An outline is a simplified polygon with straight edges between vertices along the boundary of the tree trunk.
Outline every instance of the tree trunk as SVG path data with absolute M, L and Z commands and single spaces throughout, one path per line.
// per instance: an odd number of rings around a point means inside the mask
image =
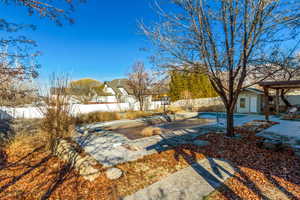
M 230 137 L 234 137 L 235 136 L 234 129 L 234 112 L 233 110 L 229 108 L 228 110 L 227 108 L 227 126 L 226 130 L 227 130 L 226 136 Z
M 143 111 L 144 103 L 142 99 L 140 97 L 140 102 L 139 100 L 140 104 L 140 111 Z
M 292 106 L 289 101 L 285 98 L 285 94 L 284 90 L 281 90 L 281 94 L 280 95 L 282 100 L 288 108 L 291 107 L 292 107 Z

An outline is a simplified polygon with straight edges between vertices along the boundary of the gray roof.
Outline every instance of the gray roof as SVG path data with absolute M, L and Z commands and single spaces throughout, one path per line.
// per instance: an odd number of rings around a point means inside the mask
M 127 79 L 114 79 L 114 80 L 107 82 L 105 82 L 105 84 L 113 89 L 117 94 L 121 94 L 121 91 L 117 88 L 124 88 L 127 92 L 128 94 L 132 94 L 133 92 L 131 88 L 130 88 L 128 84 L 129 80 Z

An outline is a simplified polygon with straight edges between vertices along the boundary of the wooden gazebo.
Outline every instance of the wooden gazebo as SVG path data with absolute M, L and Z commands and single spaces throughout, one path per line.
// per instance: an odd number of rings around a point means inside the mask
M 279 96 L 280 90 L 295 89 L 300 88 L 300 80 L 292 80 L 290 81 L 274 81 L 260 82 L 259 85 L 263 88 L 265 96 L 264 100 L 265 104 L 265 108 L 264 111 L 266 118 L 267 121 L 269 121 L 270 110 L 269 99 L 269 90 L 271 89 L 276 90 L 276 96 L 275 101 L 276 113 L 279 114 L 279 110 L 280 100 Z

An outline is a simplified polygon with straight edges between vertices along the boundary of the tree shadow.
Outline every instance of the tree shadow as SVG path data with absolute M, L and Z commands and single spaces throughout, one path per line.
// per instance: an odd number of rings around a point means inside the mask
M 71 184 L 73 196 L 78 196 L 78 198 L 84 196 L 79 189 L 82 183 L 88 182 L 88 180 L 84 180 L 77 170 L 85 166 L 84 162 L 78 164 L 80 158 L 78 153 L 71 152 L 68 156 L 68 160 L 63 161 L 52 153 L 47 150 L 46 151 L 44 146 L 36 148 L 17 159 L 14 158 L 15 161 L 8 163 L 0 169 L 4 175 L 7 171 L 7 175 L 0 176 L 0 199 L 12 197 L 14 199 L 30 199 L 35 198 L 44 200 L 49 199 L 54 192 L 61 186 L 67 183 Z M 85 176 L 91 176 L 95 174 L 87 172 Z M 77 168 L 75 168 L 75 164 L 77 161 Z M 28 187 L 21 184 L 28 184 Z
M 182 144 L 178 141 L 185 141 L 186 139 L 186 135 L 180 136 L 167 137 L 160 135 L 163 139 L 157 143 L 147 148 L 147 150 L 155 150 L 160 153 L 167 150 L 172 149 L 174 150 L 174 157 L 177 161 L 182 158 L 193 168 L 195 172 L 205 179 L 207 183 L 221 193 L 221 194 L 229 199 L 242 199 L 242 197 L 240 196 L 224 183 L 218 180 L 216 177 L 222 178 L 222 173 L 231 174 L 212 159 L 216 157 L 224 159 L 230 163 L 234 164 L 234 166 L 236 173 L 230 176 L 234 178 L 250 191 L 251 191 L 260 199 L 268 200 L 270 199 L 259 187 L 256 183 L 251 180 L 249 176 L 241 168 L 247 168 L 256 170 L 262 173 L 270 183 L 289 198 L 292 199 L 298 199 L 296 196 L 285 188 L 272 177 L 272 170 L 266 167 L 269 163 L 276 162 L 276 157 L 273 158 L 266 161 L 262 159 L 262 156 L 271 156 L 278 152 L 271 152 L 267 150 L 257 150 L 263 153 L 257 152 L 256 156 L 255 154 L 248 155 L 241 152 L 236 148 L 232 146 L 238 140 L 227 138 L 222 135 L 213 134 L 217 137 L 220 137 L 220 141 L 225 142 L 229 149 L 224 149 L 226 153 L 222 153 L 222 149 L 218 149 L 218 144 L 222 143 L 208 145 L 211 147 L 198 147 L 192 144 Z M 209 162 L 212 171 L 208 171 L 199 164 L 196 154 L 203 154 Z M 258 148 L 255 143 L 250 144 L 247 137 L 240 140 L 241 145 L 245 144 L 245 148 L 250 148 L 252 144 L 254 148 Z M 288 181 L 295 184 L 299 184 L 299 180 L 297 183 L 295 176 L 293 179 L 289 178 L 289 179 L 283 174 L 278 174 L 277 172 L 276 177 L 283 178 Z M 261 164 L 254 165 L 250 162 L 247 162 L 248 156 L 252 156 L 250 160 L 262 160 Z M 199 135 L 198 140 L 200 137 L 203 141 L 208 137 Z M 240 156 L 229 156 L 236 154 Z M 194 132 L 186 134 L 195 134 Z M 217 150 L 212 151 L 212 149 L 217 149 Z M 228 153 L 230 150 L 231 154 Z M 177 141 L 177 143 L 173 141 Z

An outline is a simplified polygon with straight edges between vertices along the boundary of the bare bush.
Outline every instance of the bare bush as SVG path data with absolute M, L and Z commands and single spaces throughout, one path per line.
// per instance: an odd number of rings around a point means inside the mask
M 69 82 L 67 77 L 56 77 L 55 74 L 51 80 L 51 84 L 52 88 L 55 88 L 55 95 L 50 94 L 50 93 L 45 96 L 43 103 L 39 108 L 40 112 L 42 113 L 44 117 L 41 124 L 41 128 L 46 134 L 48 138 L 48 146 L 53 152 L 55 149 L 57 140 L 70 137 L 74 126 L 74 118 L 71 113 L 72 113 L 73 107 L 70 103 L 70 96 L 65 92 Z

